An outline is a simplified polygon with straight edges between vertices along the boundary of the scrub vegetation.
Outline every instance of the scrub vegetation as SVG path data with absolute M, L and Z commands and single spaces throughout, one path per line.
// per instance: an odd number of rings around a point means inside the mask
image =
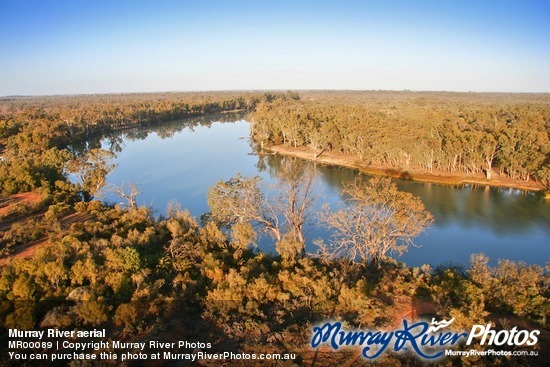
M 107 205 L 96 198 L 105 185 L 105 177 L 112 169 L 112 152 L 100 148 L 74 149 L 74 145 L 90 136 L 130 126 L 143 125 L 223 111 L 246 110 L 253 113 L 253 136 L 260 146 L 272 144 L 309 145 L 317 158 L 326 149 L 351 152 L 366 160 L 382 164 L 473 173 L 495 169 L 497 174 L 548 184 L 548 96 L 513 96 L 427 95 L 412 93 L 229 93 L 132 95 L 18 98 L 2 101 L 0 184 L 7 210 L 2 212 L 2 264 L 0 268 L 0 338 L 6 347 L 7 328 L 30 329 L 49 326 L 65 329 L 105 328 L 111 337 L 129 341 L 198 340 L 212 342 L 213 350 L 228 351 L 298 353 L 297 360 L 274 363 L 283 366 L 363 365 L 355 349 L 331 352 L 309 348 L 312 327 L 327 320 L 338 320 L 350 328 L 378 330 L 400 327 L 402 319 L 420 316 L 454 319 L 453 327 L 458 330 L 492 321 L 497 328 L 536 328 L 543 331 L 537 348 L 547 351 L 550 307 L 550 269 L 501 259 L 493 268 L 484 254 L 474 254 L 468 269 L 450 265 L 409 267 L 392 259 L 392 254 L 406 251 L 420 232 L 434 221 L 418 198 L 398 190 L 388 178 L 376 178 L 344 188 L 349 202 L 345 210 L 312 212 L 311 173 L 295 158 L 286 157 L 274 189 L 266 191 L 260 178 L 237 176 L 211 187 L 208 197 L 210 212 L 197 219 L 176 203 L 170 204 L 163 216 L 155 217 L 149 208 L 136 206 L 138 192 L 134 186 L 117 188 L 129 205 Z M 545 357 L 506 357 L 446 358 L 437 363 L 443 366 L 538 365 Z M 318 254 L 305 253 L 303 224 L 317 219 L 333 230 L 334 237 L 319 245 Z M 423 364 L 409 354 L 386 354 L 378 361 L 393 367 Z M 47 238 L 47 244 L 39 247 L 32 258 L 17 257 L 18 248 L 40 238 Z M 12 204 L 8 195 L 33 190 L 41 195 L 40 202 Z M 261 236 L 272 238 L 276 253 L 259 252 L 254 246 Z M 66 216 L 76 216 L 81 219 L 69 222 Z

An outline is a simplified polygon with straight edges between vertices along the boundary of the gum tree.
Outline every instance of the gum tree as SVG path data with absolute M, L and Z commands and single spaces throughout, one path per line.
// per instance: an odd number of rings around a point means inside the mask
M 371 262 L 377 264 L 386 257 L 388 253 L 395 253 L 400 254 L 406 251 L 410 245 L 414 244 L 413 239 L 433 223 L 433 217 L 426 210 L 421 200 L 409 193 L 399 191 L 394 183 L 388 178 L 377 177 L 370 180 L 365 184 L 358 180 L 344 187 L 343 194 L 347 196 L 345 208 L 334 212 L 325 211 L 321 216 L 321 221 L 325 226 L 334 231 L 331 240 L 325 249 L 329 254 L 339 257 L 347 257 L 353 260 L 360 258 L 364 264 Z

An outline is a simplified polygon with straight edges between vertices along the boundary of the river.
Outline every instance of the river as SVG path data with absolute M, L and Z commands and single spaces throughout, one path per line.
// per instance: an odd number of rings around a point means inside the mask
M 87 147 L 101 146 L 116 153 L 116 168 L 108 177 L 108 182 L 119 185 L 123 182 L 137 184 L 141 192 L 137 203 L 153 208 L 157 215 L 165 214 L 168 202 L 175 200 L 197 217 L 208 211 L 206 195 L 209 188 L 220 180 L 226 180 L 239 173 L 246 176 L 259 175 L 266 182 L 273 182 L 283 156 L 256 156 L 248 140 L 249 126 L 242 116 L 227 114 L 172 122 L 151 128 L 144 127 L 129 129 L 87 142 Z M 453 187 L 399 180 L 395 180 L 399 188 L 419 196 L 435 219 L 434 225 L 416 239 L 417 247 L 412 247 L 398 259 L 413 267 L 428 263 L 435 266 L 449 263 L 467 266 L 472 253 L 482 252 L 488 255 L 493 266 L 501 258 L 542 265 L 550 260 L 550 202 L 537 193 L 530 193 L 517 190 L 480 187 Z M 357 178 L 357 171 L 307 162 L 315 172 L 316 209 L 326 202 L 334 209 L 342 205 L 341 184 Z M 311 240 L 318 237 L 328 238 L 328 232 L 316 225 L 314 216 L 306 232 L 308 243 L 306 249 L 311 252 L 317 251 Z M 258 244 L 263 251 L 273 251 L 273 241 L 267 237 Z M 105 201 L 116 202 L 121 201 L 112 194 L 105 194 Z

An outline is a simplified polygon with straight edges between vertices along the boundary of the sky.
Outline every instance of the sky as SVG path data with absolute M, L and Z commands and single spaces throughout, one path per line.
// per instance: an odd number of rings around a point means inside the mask
M 349 89 L 358 90 L 432 90 L 489 92 L 550 92 L 550 1 L 509 0 L 357 1 L 339 0 L 329 1 L 259 1 L 203 1 L 49 0 L 0 0 L 0 96 L 175 91 L 234 90 Z

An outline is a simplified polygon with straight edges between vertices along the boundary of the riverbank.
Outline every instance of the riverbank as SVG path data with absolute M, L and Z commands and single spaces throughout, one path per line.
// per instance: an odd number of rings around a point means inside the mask
M 541 184 L 533 181 L 524 181 L 501 176 L 495 171 L 491 180 L 487 180 L 483 174 L 472 175 L 460 174 L 450 174 L 440 171 L 435 171 L 430 173 L 411 169 L 407 170 L 369 165 L 363 164 L 357 156 L 332 152 L 324 152 L 315 158 L 312 148 L 306 147 L 292 147 L 280 145 L 263 148 L 266 150 L 276 154 L 296 157 L 320 163 L 356 169 L 366 174 L 382 175 L 390 177 L 420 182 L 431 183 L 454 186 L 468 185 L 474 185 L 510 188 L 531 191 L 541 191 L 544 189 Z

